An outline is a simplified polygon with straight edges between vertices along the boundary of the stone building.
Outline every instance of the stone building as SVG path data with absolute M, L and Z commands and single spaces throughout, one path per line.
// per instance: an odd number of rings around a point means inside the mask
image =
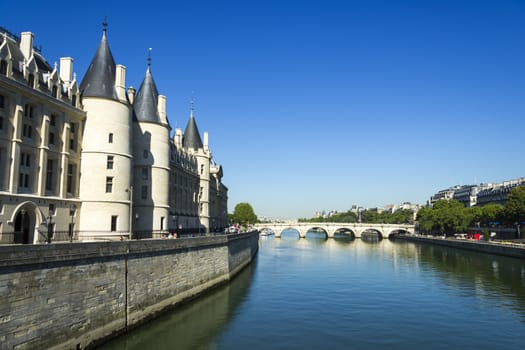
M 222 182 L 222 168 L 213 161 L 206 132 L 202 143 L 192 107 L 186 130 L 176 129 L 173 136 L 166 112 L 166 97 L 159 94 L 153 76 L 149 57 L 144 78 L 138 90 L 126 87 L 126 67 L 115 63 L 104 28 L 100 44 L 81 82 L 77 81 L 72 58 L 60 58 L 60 65 L 51 66 L 34 46 L 32 33 L 26 32 L 17 36 L 0 27 L 0 243 L 31 243 L 62 240 L 120 239 L 124 237 L 156 237 L 169 232 L 206 232 L 227 226 L 227 188 Z

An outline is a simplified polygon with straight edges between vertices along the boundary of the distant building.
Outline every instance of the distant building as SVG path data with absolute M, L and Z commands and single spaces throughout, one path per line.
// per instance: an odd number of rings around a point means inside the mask
M 499 204 L 504 205 L 507 201 L 507 197 L 513 188 L 520 186 L 525 186 L 525 178 L 518 178 L 520 179 L 505 181 L 500 184 L 495 184 L 490 186 L 480 191 L 477 195 L 477 205 L 482 206 L 488 204 Z
M 455 191 L 461 187 L 459 186 L 455 186 L 442 190 L 441 190 L 435 194 L 430 198 L 429 204 L 432 205 L 438 201 L 441 200 L 448 200 L 452 199 Z
M 192 106 L 186 130 L 176 129 L 173 138 L 166 113 L 166 97 L 159 94 L 152 73 L 149 58 L 143 81 L 138 90 L 126 87 L 126 68 L 115 63 L 107 40 L 105 26 L 100 44 L 81 83 L 73 72 L 73 58 L 60 58 L 60 65 L 51 66 L 34 46 L 32 33 L 24 31 L 19 38 L 0 27 L 0 243 L 33 243 L 45 241 L 52 236 L 54 240 L 81 239 L 118 239 L 132 231 L 136 236 L 155 237 L 178 230 L 207 231 L 227 227 L 227 187 L 222 183 L 223 169 L 213 161 L 206 132 L 202 140 L 197 127 Z
M 436 202 L 442 199 L 448 200 L 453 199 L 463 203 L 466 207 L 481 206 L 488 204 L 500 204 L 504 205 L 506 203 L 508 193 L 515 187 L 525 185 L 525 178 L 518 178 L 520 179 L 506 181 L 498 184 L 490 184 L 468 185 L 456 186 L 440 191 L 431 197 L 429 202 L 431 206 Z

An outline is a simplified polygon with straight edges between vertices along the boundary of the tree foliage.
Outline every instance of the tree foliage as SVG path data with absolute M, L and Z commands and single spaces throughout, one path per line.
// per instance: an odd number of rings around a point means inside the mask
M 525 221 L 525 186 L 519 186 L 511 190 L 507 197 L 507 202 L 504 211 L 506 220 L 510 223 L 521 222 Z
M 234 211 L 230 218 L 234 222 L 243 225 L 253 224 L 257 222 L 257 217 L 252 207 L 249 203 L 244 202 L 238 203 L 235 207 Z
M 433 232 L 438 232 L 442 234 L 451 234 L 460 232 L 464 232 L 470 227 L 474 227 L 478 226 L 483 227 L 499 224 L 510 226 L 517 222 L 521 223 L 525 221 L 525 186 L 520 186 L 513 189 L 508 195 L 505 206 L 498 204 L 488 204 L 482 207 L 474 207 L 466 208 L 460 202 L 453 200 L 442 200 L 434 203 L 433 207 L 422 208 L 417 215 L 420 231 L 428 233 Z
M 366 210 L 361 213 L 361 222 L 366 223 L 387 223 L 398 224 L 411 222 L 413 217 L 413 211 L 404 209 L 393 213 L 387 212 L 382 212 L 380 213 L 374 210 Z M 299 222 L 330 222 L 353 223 L 358 222 L 358 214 L 351 211 L 346 211 L 348 212 L 334 214 L 328 217 L 319 217 L 307 219 L 305 218 L 299 220 Z

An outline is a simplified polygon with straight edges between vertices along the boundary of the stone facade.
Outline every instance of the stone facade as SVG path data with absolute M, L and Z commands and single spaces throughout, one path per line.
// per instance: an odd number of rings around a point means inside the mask
M 167 98 L 157 92 L 149 58 L 144 79 L 137 92 L 133 87 L 126 88 L 126 67 L 114 61 L 104 28 L 99 46 L 81 82 L 77 81 L 72 58 L 66 57 L 52 67 L 34 46 L 32 33 L 24 32 L 19 37 L 0 27 L 0 243 L 34 243 L 46 241 L 117 239 L 123 237 L 155 237 L 172 232 L 199 231 L 206 232 L 227 227 L 227 188 L 222 182 L 223 168 L 214 162 L 208 143 L 208 134 L 204 132 L 204 143 L 198 131 L 192 106 L 187 130 L 176 129 L 172 137 L 166 110 Z
M 32 349 L 65 349 L 88 348 L 138 325 L 166 310 L 205 291 L 228 281 L 252 260 L 258 249 L 258 232 L 241 234 L 203 237 L 189 239 L 168 239 L 97 243 L 71 243 L 25 246 L 21 245 L 0 246 L 0 288 L 3 301 L 0 305 L 0 343 L 3 348 Z

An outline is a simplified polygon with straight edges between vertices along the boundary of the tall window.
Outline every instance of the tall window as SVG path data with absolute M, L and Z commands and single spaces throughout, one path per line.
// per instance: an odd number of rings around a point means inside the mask
M 31 159 L 31 155 L 28 153 L 22 152 L 21 154 L 19 168 L 19 188 L 22 189 L 30 189 L 31 184 L 30 181 Z
M 114 215 L 112 216 L 111 217 L 111 232 L 113 232 L 117 231 L 117 224 L 118 216 Z
M 114 161 L 114 156 L 109 156 L 108 154 L 107 159 L 107 169 L 113 169 Z
M 147 167 L 143 167 L 142 170 L 142 180 L 148 180 L 149 176 L 149 171 Z
M 113 133 L 109 133 L 108 138 L 108 143 L 113 143 Z
M 53 85 L 52 90 L 52 96 L 56 98 L 58 98 L 58 89 L 56 85 Z
M 72 106 L 76 106 L 76 101 L 77 97 L 75 93 L 73 96 L 72 94 L 71 102 Z
M 47 160 L 46 177 L 46 190 L 48 191 L 52 191 L 54 190 L 53 181 L 53 160 L 49 159 Z
M 6 176 L 7 170 L 6 171 L 7 161 L 6 163 L 7 156 L 7 152 L 5 148 L 0 147 L 0 190 L 4 190 L 5 188 L 5 184 L 4 184 Z M 0 201 L 0 208 L 1 206 L 1 199 Z M 0 210 L 0 214 L 2 213 Z
M 68 164 L 67 173 L 67 184 L 66 188 L 68 193 L 74 194 L 76 189 L 75 183 L 76 165 L 74 164 Z
M 24 111 L 24 117 L 31 119 L 33 119 L 34 115 L 34 108 L 33 106 L 29 104 L 25 104 Z
M 112 191 L 113 181 L 113 177 L 106 177 L 106 193 L 111 193 Z
M 70 126 L 70 134 L 69 132 L 70 138 L 70 142 L 69 146 L 70 150 L 75 151 L 76 147 L 76 132 L 75 134 L 76 129 L 76 125 L 75 123 L 71 123 Z
M 51 145 L 55 145 L 55 136 L 54 132 L 50 131 L 49 133 L 49 137 L 48 144 Z
M 24 110 L 24 119 L 22 127 L 22 136 L 26 138 L 32 138 L 33 134 L 33 130 L 32 121 L 34 117 L 34 108 L 31 104 L 26 104 Z
M 144 185 L 141 188 L 141 199 L 147 199 L 148 193 L 148 186 Z
M 24 122 L 22 132 L 22 136 L 28 138 L 32 138 L 32 125 Z

